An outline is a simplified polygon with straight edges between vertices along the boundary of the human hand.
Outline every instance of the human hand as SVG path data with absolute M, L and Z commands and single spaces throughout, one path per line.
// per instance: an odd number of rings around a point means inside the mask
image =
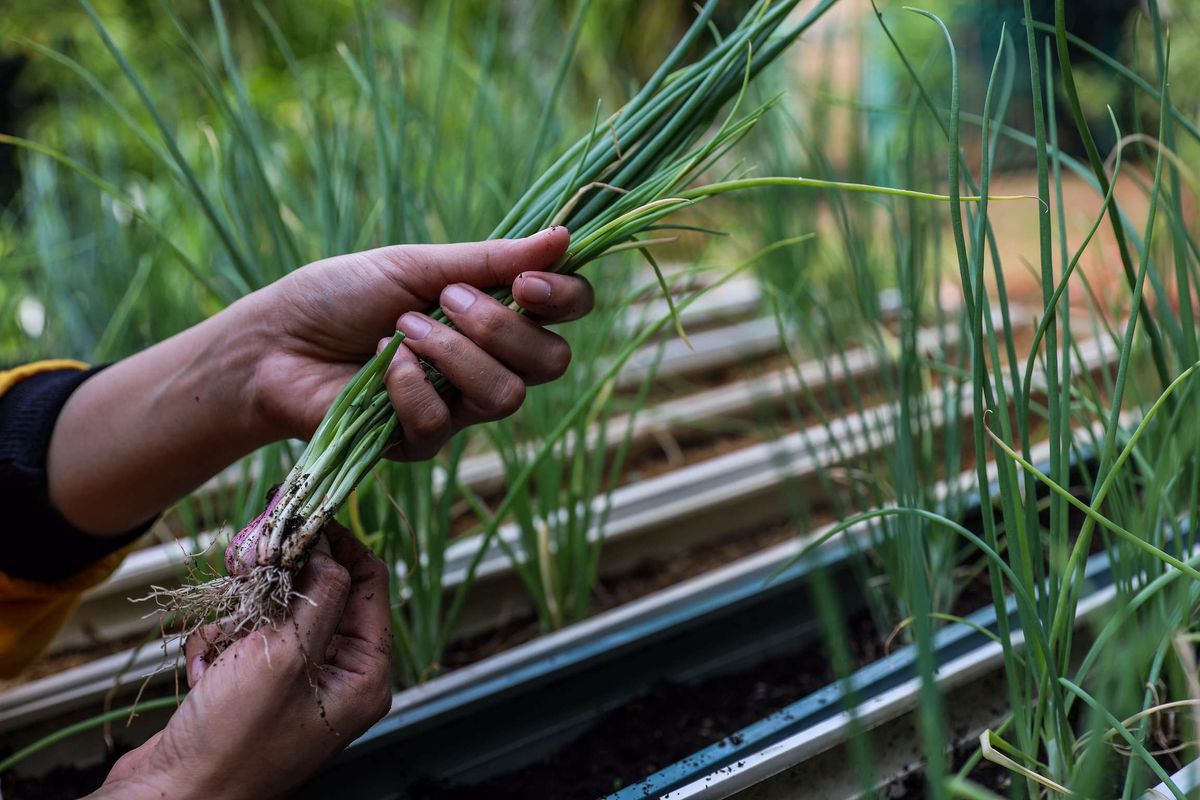
M 331 258 L 306 266 L 247 298 L 245 307 L 230 309 L 266 324 L 266 348 L 253 375 L 254 404 L 264 427 L 280 437 L 309 438 L 342 387 L 397 328 L 407 335 L 387 373 L 386 386 L 401 423 L 401 439 L 388 455 L 402 459 L 421 459 L 433 455 L 452 433 L 468 425 L 508 416 L 522 403 L 526 387 L 555 379 L 565 371 L 571 355 L 566 341 L 543 325 L 575 319 L 590 311 L 594 293 L 584 278 L 537 271 L 551 267 L 566 250 L 570 237 L 565 228 L 554 227 L 524 239 L 443 245 L 401 245 Z M 418 358 L 435 366 L 458 391 L 449 399 L 441 397 L 428 382 Z M 524 316 L 489 297 L 485 290 L 510 285 L 516 302 L 528 313 Z M 438 303 L 458 331 L 436 322 L 421 312 Z
M 570 234 L 559 226 L 523 239 L 447 245 L 400 245 L 331 258 L 305 266 L 181 333 L 123 360 L 87 380 L 68 400 L 57 420 L 47 457 L 52 502 L 76 527 L 97 535 L 118 534 L 158 513 L 235 460 L 272 441 L 290 437 L 309 438 L 344 385 L 399 326 L 407 335 L 386 373 L 386 386 L 402 427 L 390 457 L 419 460 L 433 455 L 452 433 L 469 424 L 504 417 L 521 405 L 526 386 L 556 378 L 565 370 L 571 354 L 565 341 L 542 325 L 576 319 L 592 308 L 592 289 L 583 278 L 546 272 L 566 250 Z M 458 390 L 446 399 L 434 391 L 417 359 L 429 362 Z M 524 316 L 490 298 L 481 290 L 510 285 Z M 461 333 L 432 321 L 420 312 L 438 302 Z
M 184 647 L 190 691 L 164 730 L 117 762 L 95 798 L 267 798 L 285 796 L 387 712 L 390 706 L 391 638 L 387 568 L 343 527 L 331 522 L 326 528 L 327 543 L 320 543 L 299 575 L 295 590 L 310 599 L 293 601 L 292 611 L 276 631 L 268 628 L 237 641 L 214 658 L 210 645 L 221 633 L 213 626 L 190 637 Z

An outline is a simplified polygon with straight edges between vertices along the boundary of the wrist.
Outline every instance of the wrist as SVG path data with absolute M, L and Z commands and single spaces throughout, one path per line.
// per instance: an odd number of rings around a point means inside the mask
M 166 797 L 175 800 L 199 800 L 202 795 L 195 787 L 165 775 L 157 775 L 134 774 L 116 779 L 110 778 L 98 789 L 88 796 L 84 800 L 161 800 Z
M 181 361 L 158 399 L 163 408 L 185 407 L 217 440 L 226 443 L 239 457 L 280 438 L 271 422 L 262 412 L 257 379 L 258 366 L 267 354 L 270 343 L 266 325 L 252 295 L 237 302 L 184 334 L 196 337 L 188 359 Z
M 274 388 L 265 368 L 279 352 L 279 335 L 272 322 L 277 316 L 269 293 L 272 286 L 246 296 L 223 311 L 221 315 L 229 315 L 231 323 L 225 327 L 239 331 L 228 349 L 227 363 L 220 368 L 232 379 L 229 394 L 238 396 L 240 421 L 246 440 L 255 442 L 254 448 L 300 435 L 281 412 L 278 400 L 278 388 Z
M 53 505 L 77 528 L 96 536 L 121 534 L 157 514 L 229 464 L 269 441 L 272 433 L 260 425 L 253 400 L 253 375 L 265 341 L 265 324 L 239 303 L 198 325 L 115 364 L 83 383 L 69 399 L 56 420 L 47 458 L 48 488 Z

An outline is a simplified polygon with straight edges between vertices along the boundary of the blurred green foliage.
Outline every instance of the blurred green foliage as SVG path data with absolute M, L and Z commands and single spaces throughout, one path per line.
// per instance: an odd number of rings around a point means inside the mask
M 19 112 L 4 131 L 54 149 L 110 182 L 170 236 L 171 247 L 82 175 L 39 154 L 19 153 L 20 189 L 0 216 L 0 363 L 56 354 L 107 360 L 127 354 L 213 313 L 242 292 L 222 276 L 236 258 L 221 246 L 163 147 L 172 138 L 229 219 L 254 273 L 242 289 L 263 284 L 310 259 L 392 241 L 477 238 L 486 234 L 524 173 L 539 166 L 527 154 L 578 4 L 465 0 L 449 3 L 228 3 L 101 0 L 93 5 L 120 52 L 130 62 L 171 130 L 166 138 L 77 1 L 55 0 L 48 3 L 18 2 L 3 15 L 0 58 L 25 64 L 8 103 Z M 545 154 L 561 139 L 586 130 L 599 97 L 613 110 L 656 62 L 690 12 L 685 3 L 592 3 L 558 107 L 549 110 Z M 408 143 L 405 183 L 390 188 L 406 196 L 402 210 L 381 221 L 376 170 L 379 109 L 386 104 L 397 139 Z M 239 198 L 239 176 L 249 171 L 268 185 L 259 198 Z M 224 63 L 216 13 L 223 16 L 234 64 Z M 337 198 L 302 210 L 308 194 Z M 189 274 L 171 248 L 180 250 L 198 268 Z M 364 76 L 380 83 L 377 99 L 364 88 Z

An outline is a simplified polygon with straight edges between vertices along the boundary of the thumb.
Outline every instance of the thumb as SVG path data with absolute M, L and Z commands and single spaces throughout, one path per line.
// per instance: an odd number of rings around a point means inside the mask
M 554 226 L 522 239 L 505 239 L 466 243 L 430 245 L 404 245 L 382 248 L 375 252 L 386 260 L 388 269 L 396 270 L 402 283 L 415 294 L 430 302 L 435 302 L 446 285 L 464 283 L 483 289 L 511 285 L 520 273 L 526 271 L 549 271 L 565 253 L 570 241 L 570 233 L 563 226 Z

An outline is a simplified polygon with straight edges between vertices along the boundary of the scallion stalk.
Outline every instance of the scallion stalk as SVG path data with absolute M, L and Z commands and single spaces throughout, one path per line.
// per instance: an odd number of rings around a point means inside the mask
M 681 41 L 638 94 L 627 105 L 572 146 L 537 179 L 488 238 L 520 238 L 536 232 L 550 221 L 567 225 L 572 231 L 572 247 L 556 266 L 557 272 L 573 273 L 617 246 L 628 245 L 661 218 L 702 200 L 713 193 L 683 194 L 701 171 L 740 140 L 770 104 L 739 116 L 738 102 L 716 131 L 706 136 L 719 111 L 731 101 L 740 100 L 747 82 L 815 21 L 835 0 L 825 0 L 794 26 L 780 33 L 780 27 L 799 0 L 757 1 L 737 27 L 689 66 L 677 67 L 684 54 L 705 36 L 718 0 L 708 0 Z M 243 529 L 230 544 L 226 561 L 232 575 L 245 580 L 299 570 L 322 529 L 395 439 L 398 421 L 391 409 L 383 377 L 404 336 L 397 331 L 384 349 L 363 366 L 338 397 L 264 513 Z M 452 390 L 445 377 L 430 368 L 429 377 L 440 393 Z M 502 303 L 512 303 L 511 290 L 504 286 L 491 294 Z M 251 618 L 270 617 L 277 610 L 254 609 Z M 441 323 L 450 324 L 436 307 L 428 314 Z

